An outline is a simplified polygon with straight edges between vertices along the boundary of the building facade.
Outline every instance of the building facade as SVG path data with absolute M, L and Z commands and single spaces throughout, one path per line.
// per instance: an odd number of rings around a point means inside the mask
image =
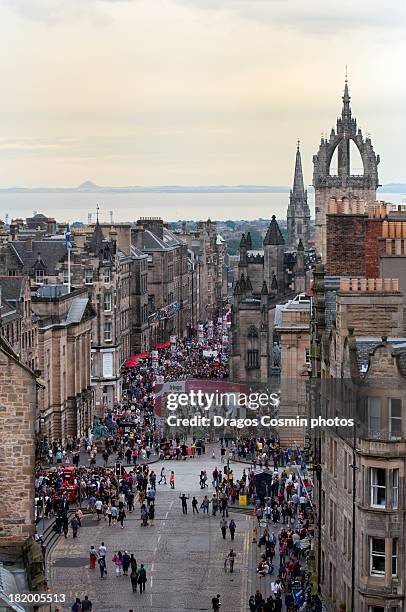
M 6 341 L 0 335 L 0 494 L 1 498 L 0 511 L 0 547 L 12 547 L 14 554 L 35 531 L 33 474 L 35 465 L 35 446 L 36 382 L 34 373 L 22 363 Z M 12 492 L 9 490 L 12 482 Z
M 403 298 L 398 279 L 340 278 L 335 288 L 323 275 L 322 269 L 318 269 L 314 289 L 312 329 L 313 372 L 321 382 L 318 409 L 330 416 L 353 416 L 356 426 L 351 433 L 325 428 L 318 436 L 314 436 L 312 460 L 318 477 L 315 481 L 315 507 L 319 509 L 316 542 L 319 587 L 330 611 L 336 610 L 339 602 L 346 602 L 347 608 L 367 612 L 400 612 L 405 607 L 405 471 L 406 430 L 405 407 L 406 396 L 405 343 Z
M 68 293 L 66 285 L 54 285 L 40 287 L 32 297 L 32 307 L 38 319 L 38 365 L 45 386 L 39 392 L 40 426 L 41 433 L 47 436 L 49 441 L 58 440 L 64 444 L 68 438 L 84 437 L 92 426 L 94 411 L 94 394 L 92 390 L 90 373 L 92 322 L 96 314 L 90 302 L 86 288 L 75 289 Z

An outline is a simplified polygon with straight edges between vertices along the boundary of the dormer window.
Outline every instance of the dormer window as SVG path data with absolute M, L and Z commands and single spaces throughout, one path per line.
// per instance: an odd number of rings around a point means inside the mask
M 36 284 L 40 284 L 40 285 L 44 284 L 44 270 L 40 269 L 37 269 L 35 272 L 35 278 Z

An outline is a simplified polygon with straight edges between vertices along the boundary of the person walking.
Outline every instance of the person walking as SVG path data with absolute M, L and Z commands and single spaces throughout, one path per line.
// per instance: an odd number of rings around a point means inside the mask
M 169 481 L 171 489 L 174 489 L 175 487 L 175 476 L 174 471 L 171 471 L 170 474 Z
M 147 581 L 147 577 L 145 568 L 143 564 L 141 564 L 139 569 L 138 572 L 138 582 L 140 586 L 140 593 L 145 592 L 145 585 Z
M 118 515 L 118 519 L 121 525 L 121 528 L 124 529 L 124 525 L 123 523 L 126 517 L 126 514 L 123 506 L 122 508 L 120 508 Z
M 85 596 L 81 603 L 82 608 L 82 612 L 92 611 L 93 607 L 91 600 L 90 601 L 87 595 L 85 595 Z
M 233 550 L 234 549 L 231 549 L 227 557 L 228 562 L 230 570 L 229 569 L 230 573 L 233 573 L 236 554 Z
M 107 574 L 105 556 L 101 556 L 98 558 L 98 562 L 100 573 L 100 578 L 102 579 L 104 578 L 104 574 Z
M 137 592 L 138 578 L 137 572 L 136 568 L 135 570 L 132 569 L 130 576 L 131 583 L 132 587 L 132 590 L 134 593 Z
M 227 521 L 223 516 L 220 520 L 220 527 L 222 534 L 223 539 L 226 539 L 227 525 Z
M 216 596 L 212 598 L 212 608 L 213 612 L 219 612 L 220 610 L 221 603 L 220 600 L 220 594 L 217 594 Z
M 181 499 L 182 505 L 182 510 L 183 514 L 187 514 L 187 501 L 189 498 L 189 496 L 186 496 L 184 493 L 178 497 Z
M 199 514 L 198 507 L 197 509 L 198 503 L 198 502 L 196 498 L 194 496 L 192 499 L 192 504 L 193 514 L 197 513 L 198 514 Z
M 160 481 L 159 479 L 158 484 L 161 484 L 163 480 L 163 484 L 167 484 L 165 471 L 165 467 L 163 467 L 161 468 L 160 477 Z
M 119 551 L 114 555 L 112 560 L 115 566 L 116 577 L 120 577 L 122 574 L 122 567 L 123 563 L 122 559 L 122 555 L 121 551 Z
M 236 524 L 234 520 L 232 518 L 229 524 L 229 528 L 231 539 L 231 541 L 234 541 L 235 532 L 236 528 Z
M 77 537 L 78 527 L 78 521 L 76 517 L 74 516 L 71 521 L 70 523 L 71 525 L 73 535 L 73 539 Z
M 129 570 L 131 560 L 129 555 L 127 551 L 126 550 L 122 558 L 123 575 L 126 576 L 128 576 L 128 568 Z
M 204 496 L 204 498 L 201 504 L 201 509 L 203 509 L 203 515 L 206 513 L 208 516 L 209 508 L 209 501 L 207 497 L 208 496 Z
M 90 547 L 89 554 L 89 568 L 91 569 L 95 569 L 96 560 L 97 558 L 97 554 L 95 549 L 93 545 Z

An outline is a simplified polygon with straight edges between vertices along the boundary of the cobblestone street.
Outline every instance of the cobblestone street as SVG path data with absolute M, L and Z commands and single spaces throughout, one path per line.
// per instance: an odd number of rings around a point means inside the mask
M 211 597 L 220 592 L 223 612 L 239 612 L 247 609 L 251 538 L 252 518 L 246 514 L 229 513 L 237 523 L 235 539 L 231 546 L 229 532 L 226 541 L 222 539 L 219 523 L 221 517 L 203 516 L 200 504 L 205 494 L 212 497 L 211 474 L 215 466 L 220 466 L 220 459 L 213 460 L 209 451 L 202 458 L 157 463 L 153 466 L 157 475 L 164 464 L 168 478 L 170 468 L 175 470 L 175 490 L 171 490 L 169 485 L 157 485 L 156 516 L 153 525 L 141 528 L 138 502 L 133 513 L 127 513 L 124 530 L 118 525 L 109 527 L 103 519 L 99 524 L 94 517 L 86 516 L 77 540 L 73 540 L 70 530 L 68 539 L 60 538 L 50 555 L 50 576 L 52 593 L 66 593 L 67 600 L 64 609 L 69 609 L 74 597 L 88 595 L 92 601 L 96 612 L 119 610 L 147 610 L 151 612 L 161 610 L 211 610 Z M 145 594 L 132 593 L 130 579 L 125 577 L 115 577 L 112 558 L 116 550 L 133 552 L 139 565 L 144 562 L 148 579 Z M 98 569 L 89 570 L 88 550 L 92 544 L 97 549 L 103 540 L 107 548 L 108 577 L 101 581 Z M 234 574 L 224 572 L 224 561 L 232 546 L 237 554 Z M 199 474 L 202 469 L 206 470 L 209 477 L 209 489 L 202 491 L 199 486 Z M 179 496 L 182 492 L 190 496 L 187 515 L 183 515 Z M 190 501 L 193 495 L 199 500 L 199 515 L 193 515 Z M 241 473 L 243 465 L 235 465 L 235 471 Z

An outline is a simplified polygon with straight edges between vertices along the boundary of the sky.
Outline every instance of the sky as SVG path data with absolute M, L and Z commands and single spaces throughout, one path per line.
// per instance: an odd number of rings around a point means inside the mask
M 292 183 L 296 141 L 300 138 L 305 182 L 312 182 L 312 157 L 317 151 L 321 134 L 329 133 L 340 111 L 347 63 L 352 109 L 364 134 L 370 133 L 375 151 L 381 155 L 380 182 L 406 182 L 404 153 L 406 137 L 406 81 L 403 74 L 406 55 L 406 3 L 402 0 L 306 0 L 0 0 L 0 186 L 72 186 L 89 179 L 100 185 L 226 185 L 245 184 L 288 185 Z

